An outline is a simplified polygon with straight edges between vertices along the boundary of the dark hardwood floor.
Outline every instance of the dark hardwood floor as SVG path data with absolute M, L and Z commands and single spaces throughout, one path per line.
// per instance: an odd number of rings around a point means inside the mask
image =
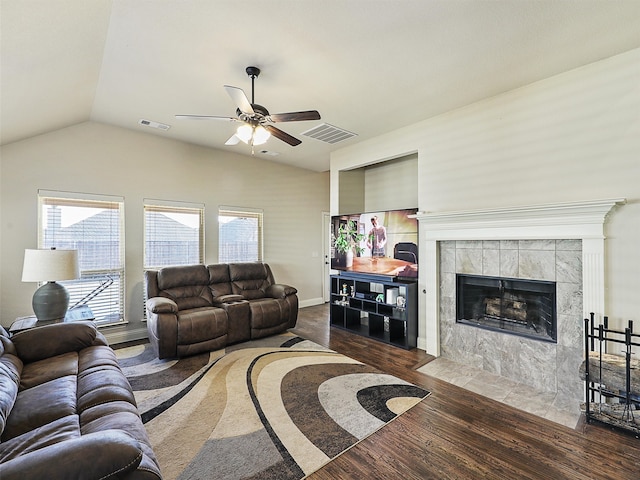
M 308 480 L 365 479 L 407 480 L 412 479 L 609 479 L 640 479 L 640 439 L 605 426 L 581 422 L 575 430 L 527 413 L 415 371 L 415 369 L 434 358 L 419 350 L 407 351 L 337 329 L 330 329 L 327 305 L 302 308 L 294 333 L 429 390 L 432 395 L 310 476 Z

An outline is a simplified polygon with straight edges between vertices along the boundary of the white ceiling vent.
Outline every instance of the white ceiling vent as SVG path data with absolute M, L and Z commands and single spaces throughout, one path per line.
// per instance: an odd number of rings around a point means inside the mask
M 171 128 L 170 125 L 160 123 L 144 119 L 140 119 L 138 124 L 145 126 L 162 130 L 168 130 Z
M 279 154 L 278 152 L 266 150 L 262 150 L 258 153 L 269 156 L 278 156 Z
M 356 134 L 334 126 L 326 123 L 323 123 L 304 132 L 301 134 L 310 137 L 330 144 L 334 144 L 358 135 Z

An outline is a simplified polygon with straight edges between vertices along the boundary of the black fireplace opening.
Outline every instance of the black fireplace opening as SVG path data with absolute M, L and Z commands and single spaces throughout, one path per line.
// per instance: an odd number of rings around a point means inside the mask
M 549 342 L 557 342 L 556 301 L 556 283 L 549 281 L 456 274 L 456 322 L 496 331 L 523 336 Z

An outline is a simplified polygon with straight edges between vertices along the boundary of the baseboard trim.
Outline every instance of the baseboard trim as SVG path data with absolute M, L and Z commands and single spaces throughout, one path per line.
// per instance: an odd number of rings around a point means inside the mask
M 318 297 L 316 298 L 310 299 L 302 301 L 299 302 L 299 308 L 301 308 L 323 304 L 324 302 L 322 297 Z
M 123 343 L 140 340 L 148 338 L 148 335 L 146 327 L 136 329 L 111 332 L 105 330 L 101 330 L 101 332 L 106 338 L 109 344 L 111 345 Z

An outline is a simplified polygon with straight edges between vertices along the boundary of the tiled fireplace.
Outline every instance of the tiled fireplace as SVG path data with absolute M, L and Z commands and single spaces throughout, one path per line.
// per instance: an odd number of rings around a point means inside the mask
M 582 259 L 581 240 L 465 240 L 465 241 L 439 241 L 440 265 L 440 352 L 443 357 L 505 377 L 533 387 L 542 392 L 556 392 L 560 390 L 567 396 L 578 399 L 583 390 L 577 374 L 582 357 L 583 336 L 582 305 Z M 461 274 L 472 274 L 477 278 L 498 278 L 529 279 L 556 283 L 555 305 L 557 321 L 557 343 L 530 336 L 516 335 L 500 331 L 476 328 L 468 323 L 456 322 L 456 276 Z
M 624 198 L 598 201 L 439 214 L 417 214 L 420 222 L 421 257 L 426 259 L 421 265 L 425 285 L 437 285 L 436 290 L 425 288 L 426 297 L 423 321 L 420 325 L 420 346 L 432 355 L 445 357 L 465 365 L 482 369 L 531 386 L 540 391 L 554 392 L 574 407 L 583 395 L 582 383 L 578 379 L 578 369 L 583 357 L 583 318 L 593 311 L 600 318 L 604 311 L 604 224 L 607 213 L 616 205 L 624 203 Z M 554 283 L 555 289 L 556 339 L 549 341 L 482 328 L 456 321 L 456 275 L 531 280 Z

